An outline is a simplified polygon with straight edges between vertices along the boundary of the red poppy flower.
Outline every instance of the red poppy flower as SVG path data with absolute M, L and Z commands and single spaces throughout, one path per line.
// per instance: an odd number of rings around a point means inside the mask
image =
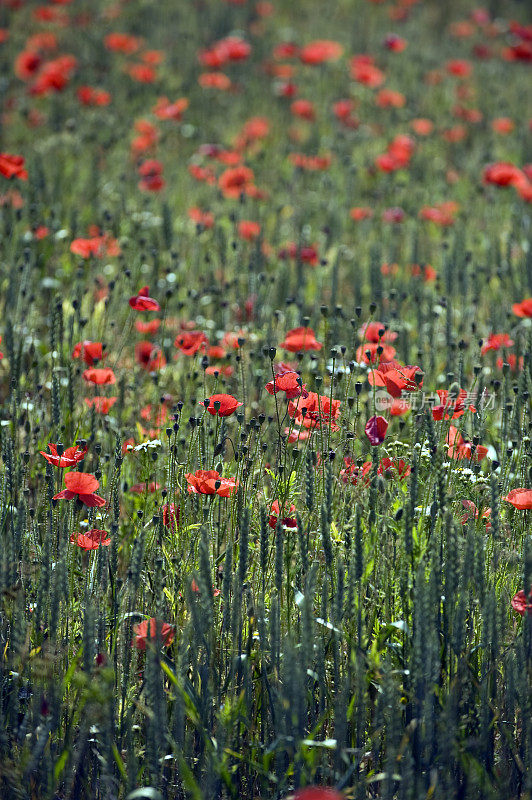
M 299 53 L 299 57 L 302 63 L 309 65 L 317 65 L 329 61 L 336 60 L 341 57 L 344 51 L 342 45 L 337 42 L 329 40 L 317 40 L 308 44 L 301 49 Z
M 524 590 L 521 590 L 515 594 L 511 601 L 511 605 L 514 610 L 518 612 L 523 617 L 526 611 L 530 614 L 532 614 L 532 589 L 527 599 Z
M 308 392 L 307 397 L 299 396 L 296 403 L 290 401 L 288 407 L 288 414 L 294 421 L 296 425 L 308 428 L 328 427 L 330 425 L 332 431 L 337 431 L 338 427 L 335 421 L 339 417 L 341 401 L 333 399 L 331 400 L 328 396 L 322 395 L 312 392 Z
M 149 286 L 145 286 L 140 289 L 137 295 L 130 298 L 129 301 L 131 308 L 137 311 L 160 311 L 160 304 L 154 299 L 149 296 Z
M 87 366 L 93 366 L 95 362 L 101 361 L 105 357 L 103 353 L 103 346 L 101 342 L 93 342 L 86 340 L 82 342 L 78 342 L 75 346 L 72 353 L 72 358 L 79 358 L 81 357 Z
M 297 519 L 293 516 L 288 516 L 296 513 L 296 507 L 291 504 L 288 510 L 284 509 L 283 512 L 287 512 L 287 516 L 281 518 L 281 523 L 284 527 L 297 528 Z M 278 520 L 280 511 L 279 508 L 279 503 L 276 499 L 272 504 L 268 522 L 269 526 L 275 530 Z
M 199 351 L 204 352 L 207 344 L 208 346 L 208 339 L 204 332 L 200 331 L 187 331 L 179 334 L 175 339 L 174 344 L 184 355 L 191 356 L 195 355 Z
M 300 789 L 298 789 L 295 794 L 293 800 L 344 800 L 343 796 L 335 790 L 328 787 L 311 786 Z
M 447 72 L 453 76 L 463 78 L 467 77 L 471 74 L 472 70 L 472 65 L 468 61 L 461 59 L 454 59 L 447 62 L 446 67 Z
M 110 546 L 111 540 L 106 531 L 97 529 L 92 529 L 85 533 L 76 532 L 71 534 L 70 541 L 76 544 L 82 549 L 86 551 L 98 549 L 101 546 Z
M 357 348 L 355 356 L 358 363 L 363 363 L 368 365 L 373 364 L 380 364 L 380 362 L 391 362 L 396 353 L 395 348 L 390 345 L 377 342 L 365 342 Z
M 350 73 L 352 78 L 356 81 L 371 88 L 377 88 L 385 81 L 385 74 L 373 64 L 373 59 L 369 56 L 354 56 L 350 62 Z
M 466 441 L 461 434 L 455 427 L 451 425 L 446 438 L 446 443 L 448 446 L 448 456 L 451 458 L 461 460 L 463 459 L 472 460 L 478 463 L 486 457 L 488 452 L 488 448 L 480 445 L 475 446 L 470 442 Z
M 138 650 L 144 651 L 149 644 L 156 642 L 158 632 L 161 642 L 164 647 L 169 647 L 172 643 L 174 639 L 174 628 L 170 624 L 159 621 L 155 617 L 135 625 L 133 629 L 135 636 L 132 643 Z
M 289 242 L 277 252 L 280 259 L 288 259 L 299 260 L 312 266 L 316 266 L 319 262 L 317 245 L 306 245 L 298 247 L 295 242 Z
M 99 482 L 94 475 L 88 473 L 74 472 L 70 472 L 65 474 L 65 483 L 66 489 L 54 496 L 55 500 L 62 499 L 69 500 L 77 498 L 88 507 L 100 507 L 105 505 L 105 500 L 94 492 L 99 488 Z
M 253 221 L 245 220 L 241 220 L 238 224 L 238 234 L 241 239 L 248 241 L 252 241 L 256 240 L 259 236 L 261 231 L 261 227 L 259 223 Z
M 156 104 L 152 109 L 152 113 L 157 117 L 164 120 L 169 119 L 176 121 L 180 121 L 184 112 L 189 107 L 189 100 L 186 98 L 180 98 L 174 102 L 170 102 L 167 97 L 159 97 Z
M 15 73 L 18 78 L 24 81 L 30 80 L 38 71 L 42 64 L 43 60 L 41 55 L 32 51 L 22 51 L 16 58 L 14 68 Z
M 27 180 L 28 174 L 24 167 L 25 163 L 24 157 L 19 155 L 14 155 L 0 152 L 0 175 L 4 176 L 8 179 L 17 178 L 21 180 Z
M 147 322 L 140 320 L 135 320 L 135 327 L 138 332 L 142 334 L 155 334 L 158 330 L 161 324 L 161 319 L 154 319 Z
M 406 215 L 403 209 L 399 207 L 394 207 L 386 209 L 382 212 L 381 218 L 383 222 L 387 222 L 397 224 L 401 223 L 404 219 Z
M 135 63 L 127 66 L 126 70 L 132 79 L 140 83 L 152 83 L 156 81 L 157 77 L 157 73 L 153 66 L 142 63 Z
M 510 347 L 514 345 L 514 342 L 507 333 L 503 333 L 499 334 L 491 333 L 481 348 L 481 354 L 483 355 L 487 352 L 493 350 L 497 351 L 502 347 Z M 531 304 L 531 311 L 532 309 L 532 302 Z
M 305 99 L 298 99 L 293 101 L 290 107 L 290 110 L 293 115 L 309 121 L 314 121 L 316 117 L 315 105 L 310 101 Z
M 179 526 L 180 512 L 180 508 L 173 503 L 163 505 L 162 509 L 163 525 L 167 528 L 171 528 L 175 529 Z
M 434 206 L 424 206 L 420 209 L 419 218 L 424 220 L 433 222 L 435 224 L 445 227 L 452 225 L 455 221 L 455 216 L 458 210 L 458 204 L 451 201 L 448 202 L 440 203 Z
M 362 221 L 371 218 L 373 215 L 373 211 L 370 207 L 364 206 L 366 207 L 355 207 L 350 210 L 350 214 L 351 218 L 355 221 Z
M 396 477 L 400 480 L 403 480 L 411 474 L 411 468 L 403 459 L 399 458 L 384 457 L 380 462 L 378 468 L 378 474 L 388 478 L 392 478 Z
M 226 417 L 231 415 L 236 411 L 237 407 L 242 406 L 242 403 L 237 401 L 231 394 L 213 394 L 209 399 L 209 403 L 206 409 L 212 416 Z M 217 408 L 217 403 L 220 406 Z
M 92 398 L 85 398 L 84 401 L 89 408 L 94 407 L 97 413 L 104 414 L 108 414 L 113 405 L 115 404 L 118 398 L 114 397 L 97 396 Z
M 437 390 L 436 393 L 440 400 L 440 404 L 432 406 L 432 416 L 435 421 L 448 420 L 457 418 L 461 416 L 468 410 L 475 414 L 476 409 L 473 405 L 465 406 L 467 396 L 467 392 L 461 388 L 457 394 L 451 395 L 448 390 Z
M 329 168 L 332 162 L 332 156 L 328 154 L 321 156 L 310 156 L 300 153 L 289 153 L 289 160 L 294 166 L 304 170 L 315 171 L 325 170 Z
M 215 71 L 217 72 L 204 72 L 199 75 L 198 80 L 199 85 L 203 88 L 213 88 L 222 91 L 227 91 L 232 88 L 232 83 L 229 77 L 223 72 Z
M 266 384 L 265 389 L 272 395 L 277 394 L 278 391 L 284 391 L 286 394 L 286 399 L 290 400 L 300 396 L 307 398 L 309 394 L 298 373 L 291 369 L 287 369 L 276 373 L 273 379 Z
M 185 475 L 188 485 L 188 492 L 195 494 L 203 494 L 212 495 L 216 494 L 221 497 L 228 497 L 235 491 L 238 486 L 238 481 L 233 478 L 224 478 L 215 470 L 198 470 L 194 473 L 189 473 Z
M 158 491 L 161 487 L 156 481 L 151 481 L 146 483 L 146 482 L 135 484 L 129 487 L 129 492 L 137 494 L 145 494 L 147 493 L 152 494 Z
M 155 159 L 149 159 L 142 164 L 138 169 L 141 179 L 138 185 L 141 190 L 157 192 L 163 189 L 165 185 L 165 182 L 162 176 L 162 163 Z
M 63 450 L 61 455 L 58 454 L 56 444 L 49 443 L 48 446 L 50 454 L 40 450 L 40 454 L 50 463 L 59 468 L 65 468 L 74 466 L 78 463 L 83 460 L 88 448 L 81 449 L 76 446 L 72 446 Z
M 434 128 L 434 124 L 431 120 L 424 118 L 418 118 L 411 121 L 411 126 L 415 133 L 420 136 L 428 136 L 432 132 Z
M 388 423 L 384 417 L 380 416 L 372 416 L 367 422 L 365 428 L 365 432 L 372 446 L 380 445 L 385 439 Z
M 339 476 L 344 483 L 349 483 L 353 485 L 357 485 L 359 481 L 367 485 L 369 482 L 368 475 L 371 471 L 372 465 L 372 461 L 366 461 L 363 465 L 359 466 L 349 457 L 344 457 L 345 468 L 340 471 Z
M 296 352 L 314 350 L 321 350 L 324 345 L 316 340 L 313 329 L 304 327 L 300 327 L 288 331 L 283 342 L 279 346 L 290 352 Z
M 93 367 L 83 371 L 83 377 L 85 381 L 99 385 L 116 384 L 116 377 L 112 369 L 108 368 L 97 368 Z
M 121 52 L 129 55 L 137 51 L 142 45 L 142 39 L 133 35 L 120 33 L 110 33 L 105 37 L 104 42 L 106 49 L 117 52 Z
M 460 519 L 461 525 L 466 524 L 470 519 L 479 519 L 479 510 L 473 502 L 464 498 L 462 502 L 465 512 Z M 481 519 L 485 520 L 486 531 L 491 530 L 491 523 L 490 518 L 492 509 L 488 508 L 482 512 Z
M 392 52 L 399 53 L 404 51 L 408 44 L 406 40 L 396 34 L 392 33 L 386 36 L 383 43 L 384 47 L 388 50 Z
M 78 88 L 76 95 L 81 104 L 87 106 L 106 106 L 110 104 L 111 100 L 111 95 L 109 92 L 102 89 L 88 86 L 83 86 Z
M 422 385 L 422 380 L 423 372 L 418 366 L 414 365 L 403 366 L 393 362 L 381 362 L 377 370 L 372 371 L 368 375 L 369 385 L 385 387 L 387 392 L 394 398 L 400 398 L 402 393 L 406 391 L 410 392 L 415 391 Z M 416 379 L 416 376 L 420 377 L 419 384 Z
M 406 103 L 406 99 L 405 95 L 397 91 L 385 88 L 380 90 L 377 95 L 375 101 L 377 106 L 384 108 L 391 107 L 396 108 L 400 108 L 404 107 Z
M 532 509 L 532 491 L 524 488 L 517 488 L 510 491 L 503 499 L 513 505 L 517 510 L 523 510 Z
M 486 184 L 492 184 L 502 187 L 509 186 L 514 186 L 523 180 L 523 173 L 518 167 L 511 163 L 507 162 L 496 162 L 496 163 L 486 166 L 483 173 L 483 182 Z
M 225 197 L 238 199 L 242 193 L 249 193 L 250 188 L 253 184 L 254 174 L 250 168 L 243 165 L 240 165 L 235 167 L 229 168 L 220 175 L 218 182 L 219 187 Z
M 524 300 L 518 303 L 512 305 L 512 309 L 513 313 L 519 317 L 524 318 L 528 318 L 532 317 L 532 297 Z
M 210 212 L 206 211 L 202 211 L 199 207 L 190 207 L 187 212 L 189 218 L 197 225 L 199 225 L 206 229 L 214 228 L 214 221 L 215 223 L 214 215 Z
M 378 321 L 373 321 L 362 325 L 358 330 L 358 334 L 368 342 L 372 342 L 376 343 L 381 342 L 394 342 L 398 337 L 398 333 L 389 330 L 386 325 Z

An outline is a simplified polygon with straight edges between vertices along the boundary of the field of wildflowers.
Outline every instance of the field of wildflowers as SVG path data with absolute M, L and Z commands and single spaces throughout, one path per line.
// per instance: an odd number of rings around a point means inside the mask
M 0 0 L 0 799 L 16 800 L 532 800 L 532 96 L 532 20 L 526 2 L 446 0 Z

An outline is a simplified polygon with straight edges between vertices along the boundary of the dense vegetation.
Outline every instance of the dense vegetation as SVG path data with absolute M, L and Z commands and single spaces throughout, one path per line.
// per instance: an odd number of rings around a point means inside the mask
M 7 800 L 218 799 L 383 800 L 532 798 L 532 406 L 531 94 L 532 30 L 525 3 L 496 1 L 481 9 L 465 0 L 272 0 L 49 0 L 0 0 L 0 260 L 2 359 L 0 363 L 0 798 Z

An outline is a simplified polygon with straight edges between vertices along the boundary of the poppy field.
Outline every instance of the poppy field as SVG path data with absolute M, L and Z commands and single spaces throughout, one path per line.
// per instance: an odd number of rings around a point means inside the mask
M 532 800 L 532 17 L 526 3 L 512 0 L 331 0 L 0 0 L 0 799 L 10 800 Z

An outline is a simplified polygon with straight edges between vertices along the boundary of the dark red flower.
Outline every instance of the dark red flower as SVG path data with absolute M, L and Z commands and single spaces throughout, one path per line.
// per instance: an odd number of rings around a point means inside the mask
M 174 503 L 169 503 L 162 506 L 163 525 L 167 528 L 172 528 L 175 530 L 179 524 L 180 514 L 180 508 L 176 507 Z
M 281 523 L 284 527 L 297 528 L 297 519 L 293 516 L 296 512 L 296 508 L 294 505 L 290 505 L 289 509 L 283 509 L 283 513 L 288 515 L 281 517 Z M 279 507 L 279 503 L 276 499 L 272 504 L 268 522 L 269 526 L 274 529 L 276 528 L 280 512 Z
M 353 485 L 357 485 L 359 481 L 363 481 L 366 485 L 369 481 L 368 475 L 371 471 L 372 465 L 372 461 L 366 461 L 360 467 L 351 457 L 344 457 L 345 468 L 340 471 L 339 478 L 345 483 L 349 483 Z
M 530 614 L 532 614 L 532 589 L 527 599 L 524 590 L 521 590 L 515 594 L 511 601 L 511 605 L 514 610 L 518 612 L 523 617 L 526 611 Z
M 365 432 L 372 446 L 380 445 L 385 439 L 388 423 L 384 417 L 375 415 L 368 420 L 365 427 Z
M 105 500 L 94 492 L 99 488 L 99 482 L 94 475 L 88 473 L 74 472 L 70 472 L 65 475 L 65 483 L 66 489 L 55 495 L 53 499 L 57 500 L 60 499 L 71 500 L 76 498 L 89 507 L 100 507 L 105 505 Z

